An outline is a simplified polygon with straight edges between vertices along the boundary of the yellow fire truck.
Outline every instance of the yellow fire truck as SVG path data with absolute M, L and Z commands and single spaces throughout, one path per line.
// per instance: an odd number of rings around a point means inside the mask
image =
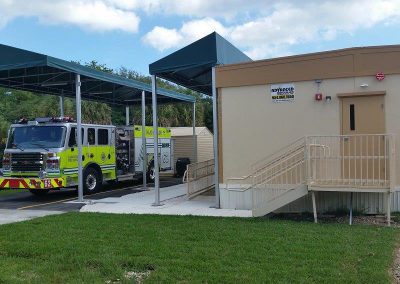
M 49 190 L 77 186 L 78 182 L 78 152 L 76 140 L 76 124 L 68 117 L 58 118 L 38 118 L 33 121 L 22 120 L 18 123 L 11 125 L 3 158 L 3 176 L 0 176 L 0 189 L 10 188 L 17 189 L 24 188 L 36 195 L 46 194 Z M 84 190 L 87 195 L 98 191 L 104 181 L 118 181 L 132 179 L 143 174 L 144 146 L 142 142 L 142 126 L 121 126 L 82 124 L 82 145 L 83 179 Z M 159 128 L 158 140 L 159 170 L 171 170 L 171 131 L 166 128 Z M 148 178 L 151 182 L 154 178 L 154 158 L 153 127 L 145 127 L 147 166 Z

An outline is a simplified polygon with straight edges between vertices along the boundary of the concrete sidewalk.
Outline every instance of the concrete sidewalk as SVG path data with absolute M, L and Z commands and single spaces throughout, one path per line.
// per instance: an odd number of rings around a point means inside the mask
M 38 217 L 42 217 L 50 215 L 61 214 L 65 212 L 60 211 L 56 211 L 34 210 L 26 210 L 4 209 L 0 209 L 0 225 L 5 224 L 23 221 L 30 220 Z
M 155 198 L 155 193 L 153 188 L 147 191 L 131 194 L 116 198 L 106 198 L 98 200 L 93 200 L 81 208 L 81 212 L 117 213 L 124 214 L 148 214 L 171 215 L 183 215 L 206 216 L 233 217 L 252 217 L 252 212 L 248 210 L 220 209 L 211 208 L 215 205 L 215 196 L 199 196 L 191 200 L 186 199 L 186 184 L 180 184 L 174 186 L 161 188 L 160 193 L 162 206 L 153 206 Z

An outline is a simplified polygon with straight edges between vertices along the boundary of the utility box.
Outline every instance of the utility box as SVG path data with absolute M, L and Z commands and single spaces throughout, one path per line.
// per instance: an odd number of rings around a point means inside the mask
M 176 176 L 179 177 L 183 177 L 185 172 L 187 168 L 187 165 L 191 163 L 191 162 L 189 158 L 178 158 L 176 164 L 175 168 Z

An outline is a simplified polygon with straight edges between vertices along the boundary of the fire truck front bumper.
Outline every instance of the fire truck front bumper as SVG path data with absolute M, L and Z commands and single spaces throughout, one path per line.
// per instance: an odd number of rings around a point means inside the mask
M 4 177 L 0 177 L 0 190 L 5 189 L 54 189 L 64 187 L 66 186 L 66 182 L 64 178 L 47 178 L 43 179 L 35 178 L 24 178 Z

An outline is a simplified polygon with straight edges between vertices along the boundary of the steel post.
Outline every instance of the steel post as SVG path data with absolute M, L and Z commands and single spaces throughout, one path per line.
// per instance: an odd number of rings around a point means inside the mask
M 145 95 L 145 91 L 142 91 L 142 138 L 143 159 L 143 167 L 142 171 L 143 175 L 143 187 L 146 188 L 147 186 L 147 147 L 146 142 L 147 144 L 146 135 L 146 114 Z
M 387 219 L 387 225 L 390 226 L 391 226 L 391 205 L 392 193 L 390 190 L 387 194 L 387 213 L 386 211 L 387 217 L 386 215 Z
M 315 195 L 315 191 L 313 191 L 311 192 L 312 202 L 313 208 L 314 222 L 316 223 L 318 222 L 317 217 L 316 199 Z
M 215 67 L 212 67 L 212 87 L 213 109 L 213 137 L 214 163 L 215 185 L 215 192 L 216 202 L 215 206 L 216 208 L 220 208 L 220 202 L 219 181 L 219 169 L 218 136 L 218 123 L 217 102 L 216 77 L 215 72 Z
M 156 206 L 161 206 L 160 199 L 159 177 L 159 172 L 158 151 L 158 128 L 157 107 L 157 87 L 156 76 L 152 74 L 152 100 L 153 122 L 153 131 L 154 153 L 153 157 L 154 165 L 154 172 L 155 178 L 154 182 L 155 192 L 155 201 L 153 205 Z
M 193 133 L 193 162 L 191 163 L 197 163 L 197 158 L 198 160 L 197 153 L 197 144 L 196 127 L 196 103 L 193 103 L 192 119 Z
M 350 208 L 349 212 L 350 210 L 349 215 L 349 225 L 352 225 L 353 221 L 353 192 L 350 192 Z
M 64 95 L 62 91 L 62 95 L 59 98 L 60 115 L 62 117 L 64 117 Z
M 81 86 L 80 75 L 76 74 L 75 86 L 76 88 L 76 105 L 77 127 L 77 137 L 78 159 L 78 200 L 79 202 L 83 202 L 83 179 L 82 158 L 82 138 L 81 105 Z
M 129 106 L 127 106 L 125 107 L 126 121 L 126 126 L 129 126 L 130 124 L 130 119 Z

